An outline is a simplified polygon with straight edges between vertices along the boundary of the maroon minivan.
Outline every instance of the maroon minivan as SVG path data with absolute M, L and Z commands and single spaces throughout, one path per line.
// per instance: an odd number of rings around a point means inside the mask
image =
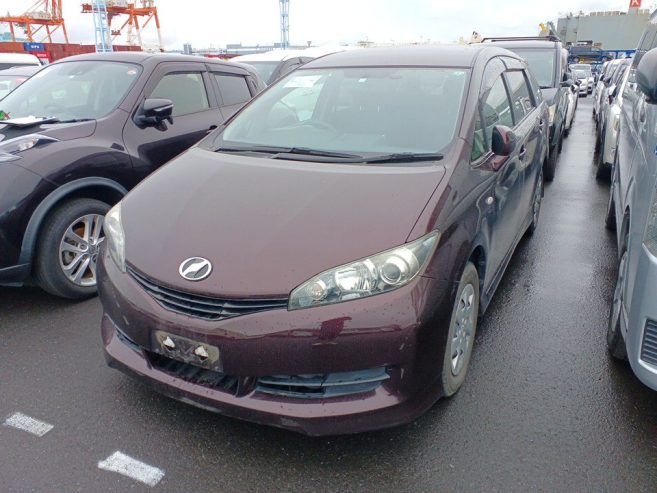
M 456 394 L 465 379 L 478 320 L 488 305 L 519 240 L 536 229 L 543 192 L 542 166 L 547 156 L 548 113 L 539 89 L 523 60 L 507 50 L 490 45 L 364 49 L 330 55 L 311 62 L 271 86 L 214 133 L 143 181 L 105 216 L 106 239 L 99 262 L 99 292 L 104 309 L 102 335 L 109 365 L 146 381 L 164 394 L 226 415 L 315 435 L 359 432 L 408 422 L 424 412 L 441 396 Z

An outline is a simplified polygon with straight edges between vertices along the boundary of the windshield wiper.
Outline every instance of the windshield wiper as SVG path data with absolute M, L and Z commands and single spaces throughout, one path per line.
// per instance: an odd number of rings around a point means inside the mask
M 359 160 L 363 158 L 362 155 L 342 153 L 337 152 L 320 150 L 303 147 L 283 147 L 273 146 L 253 145 L 255 146 L 233 147 L 219 147 L 214 152 L 241 153 L 246 153 L 251 152 L 273 154 L 272 158 L 276 159 L 283 158 L 289 158 L 289 155 L 297 155 L 323 157 L 342 159 Z
M 400 153 L 395 153 L 365 157 L 358 162 L 367 163 L 405 162 L 428 161 L 438 161 L 444 158 L 444 155 L 439 153 L 423 153 L 404 152 Z
M 320 150 L 313 149 L 302 147 L 292 147 L 285 151 L 281 151 L 280 155 L 281 154 L 291 154 L 311 156 L 324 157 L 343 159 L 360 159 L 364 158 L 360 155 Z M 273 157 L 275 158 L 279 157 L 278 155 Z

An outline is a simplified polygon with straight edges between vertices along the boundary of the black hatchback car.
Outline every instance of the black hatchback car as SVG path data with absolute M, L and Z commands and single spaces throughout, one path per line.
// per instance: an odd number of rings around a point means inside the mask
M 96 293 L 96 262 L 99 245 L 103 239 L 103 218 L 112 205 L 121 199 L 131 188 L 154 170 L 194 144 L 228 118 L 265 87 L 255 70 L 241 65 L 189 56 L 136 53 L 112 53 L 74 56 L 48 66 L 0 101 L 0 162 L 0 285 L 19 285 L 32 278 L 46 291 L 62 297 L 80 299 Z
M 565 130 L 570 88 L 574 85 L 574 81 L 570 79 L 567 63 L 567 53 L 558 37 L 550 36 L 546 37 L 526 37 L 486 38 L 483 42 L 489 42 L 512 51 L 526 60 L 534 79 L 540 88 L 549 110 L 550 146 L 548 158 L 544 164 L 544 176 L 546 181 L 551 181 L 554 176 L 557 164 L 558 156 L 562 148 Z

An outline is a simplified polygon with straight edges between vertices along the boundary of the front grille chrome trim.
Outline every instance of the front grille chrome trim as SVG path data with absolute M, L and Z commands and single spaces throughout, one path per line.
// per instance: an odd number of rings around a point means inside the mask
M 237 316 L 250 314 L 262 311 L 287 308 L 288 304 L 288 298 L 266 299 L 262 298 L 240 299 L 221 299 L 177 290 L 160 284 L 156 281 L 140 273 L 130 266 L 126 269 L 129 274 L 156 302 L 169 311 L 201 319 L 215 321 Z

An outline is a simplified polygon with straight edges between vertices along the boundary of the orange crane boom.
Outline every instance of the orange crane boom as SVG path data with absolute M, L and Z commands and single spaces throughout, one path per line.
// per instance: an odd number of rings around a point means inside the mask
M 154 0 L 141 0 L 141 6 L 134 3 L 114 2 L 108 1 L 106 7 L 110 28 L 114 17 L 125 15 L 128 18 L 116 29 L 111 29 L 112 37 L 112 41 L 121 35 L 123 30 L 127 27 L 130 34 L 134 28 L 136 34 L 138 45 L 142 45 L 141 31 L 153 20 L 156 28 L 159 46 L 160 51 L 164 51 L 161 35 L 157 8 L 154 4 Z M 93 9 L 91 3 L 82 3 L 82 13 L 92 13 Z M 127 44 L 133 44 L 130 39 Z M 140 18 L 143 19 L 140 26 Z
M 12 41 L 16 42 L 16 29 L 23 29 L 28 41 L 35 42 L 35 37 L 41 30 L 45 28 L 45 35 L 40 41 L 48 40 L 52 44 L 52 36 L 57 30 L 61 28 L 66 43 L 68 43 L 68 38 L 64 20 L 62 14 L 62 0 L 39 0 L 21 15 L 14 15 L 0 16 L 0 23 L 8 23 Z

